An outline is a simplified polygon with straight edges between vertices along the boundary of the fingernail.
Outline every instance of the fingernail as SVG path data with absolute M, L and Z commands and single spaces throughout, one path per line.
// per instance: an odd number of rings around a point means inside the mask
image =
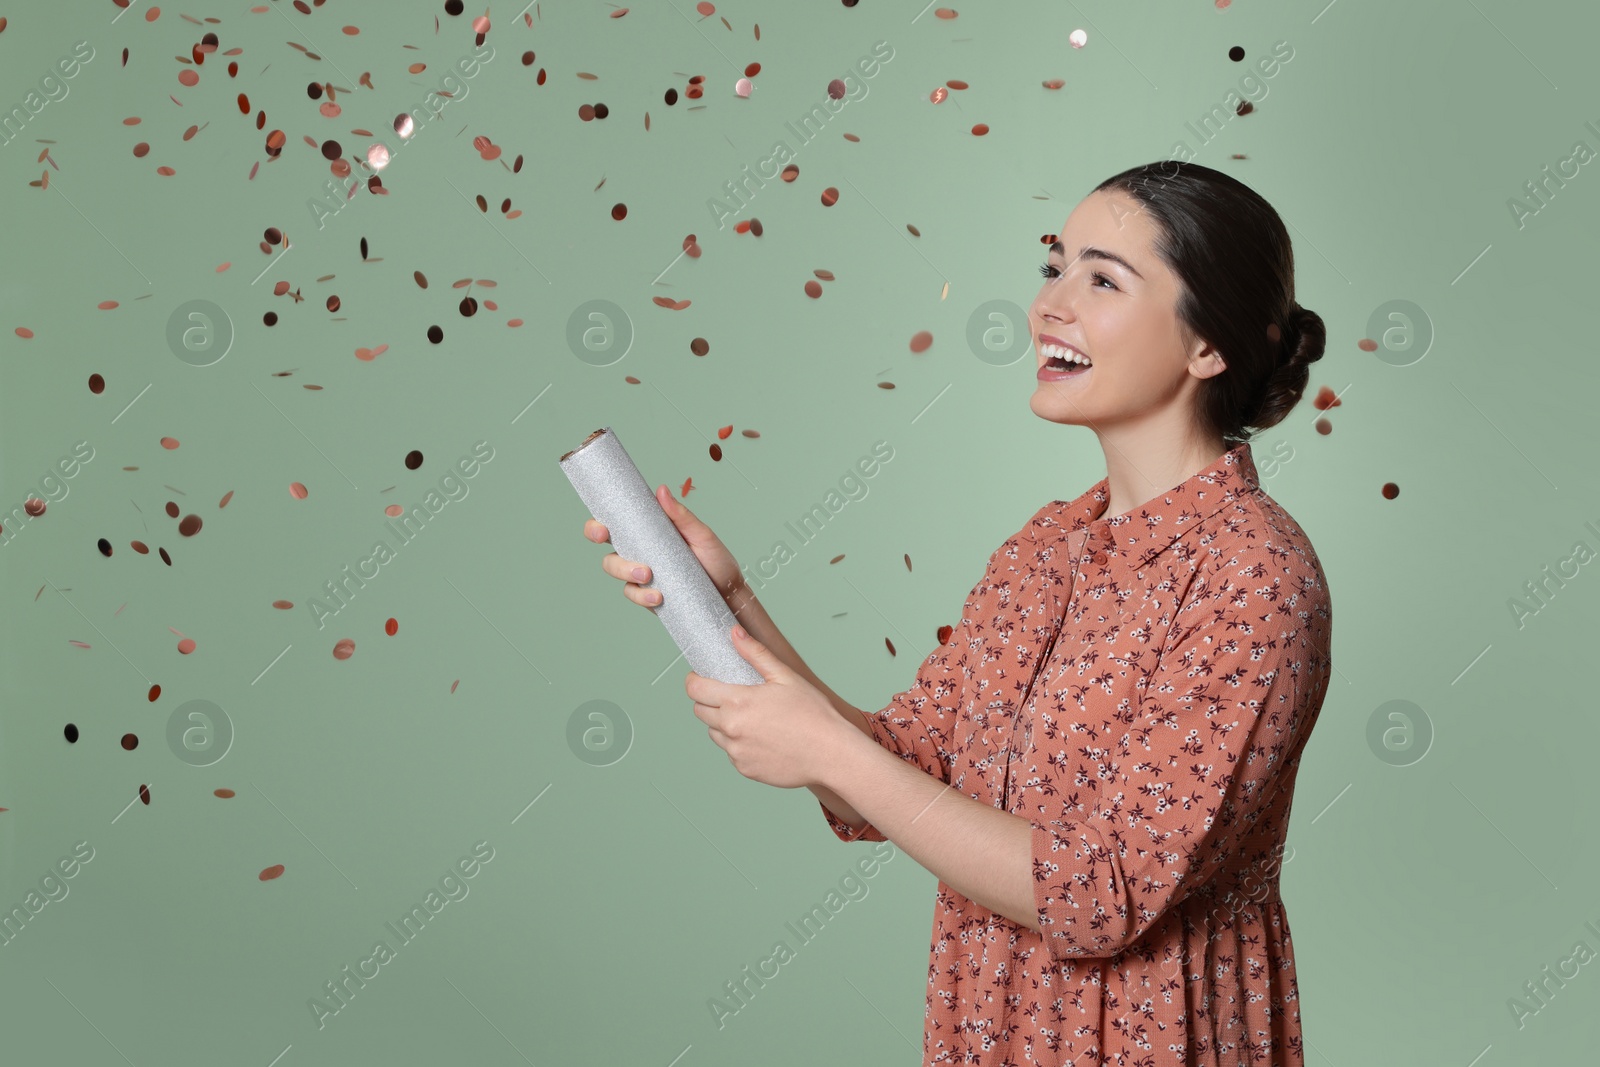
M 646 567 L 640 566 L 633 568 L 632 575 L 637 581 L 645 581 L 647 574 Z

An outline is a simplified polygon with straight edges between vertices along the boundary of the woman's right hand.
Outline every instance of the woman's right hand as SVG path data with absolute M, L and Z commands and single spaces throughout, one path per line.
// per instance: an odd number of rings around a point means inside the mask
M 715 533 L 662 485 L 655 491 L 657 499 L 726 602 L 744 585 L 744 578 L 735 558 Z M 659 590 L 643 588 L 654 576 L 649 567 L 635 561 L 622 559 L 615 551 L 602 558 L 602 568 L 609 575 L 625 582 L 624 595 L 633 602 L 649 608 L 658 607 L 663 599 Z M 608 528 L 592 517 L 584 523 L 583 531 L 586 538 L 597 543 L 609 543 L 610 537 Z

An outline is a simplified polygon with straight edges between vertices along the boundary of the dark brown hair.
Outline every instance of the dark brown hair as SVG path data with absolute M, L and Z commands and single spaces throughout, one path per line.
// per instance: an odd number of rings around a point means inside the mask
M 1200 383 L 1197 415 L 1204 427 L 1233 445 L 1283 420 L 1300 400 L 1309 380 L 1309 365 L 1323 357 L 1326 333 L 1321 317 L 1295 303 L 1293 255 L 1289 234 L 1277 213 L 1259 194 L 1229 175 L 1194 163 L 1166 159 L 1132 168 L 1104 180 L 1093 191 L 1121 191 L 1139 203 L 1157 223 L 1156 254 L 1178 276 L 1182 291 L 1174 309 L 1190 343 L 1202 338 L 1221 353 L 1227 369 Z

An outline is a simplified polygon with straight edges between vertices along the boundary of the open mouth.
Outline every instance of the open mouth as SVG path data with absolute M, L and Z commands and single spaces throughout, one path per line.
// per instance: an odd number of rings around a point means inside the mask
M 1061 377 L 1072 377 L 1080 375 L 1092 367 L 1092 363 L 1080 353 L 1061 345 L 1053 343 L 1046 343 L 1039 346 L 1039 353 L 1043 360 L 1039 372 Z

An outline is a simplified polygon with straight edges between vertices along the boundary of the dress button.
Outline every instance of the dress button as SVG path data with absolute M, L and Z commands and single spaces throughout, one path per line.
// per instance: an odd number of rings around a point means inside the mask
M 1096 552 L 1093 558 L 1094 562 L 1098 565 L 1103 565 L 1109 560 L 1105 552 Z

